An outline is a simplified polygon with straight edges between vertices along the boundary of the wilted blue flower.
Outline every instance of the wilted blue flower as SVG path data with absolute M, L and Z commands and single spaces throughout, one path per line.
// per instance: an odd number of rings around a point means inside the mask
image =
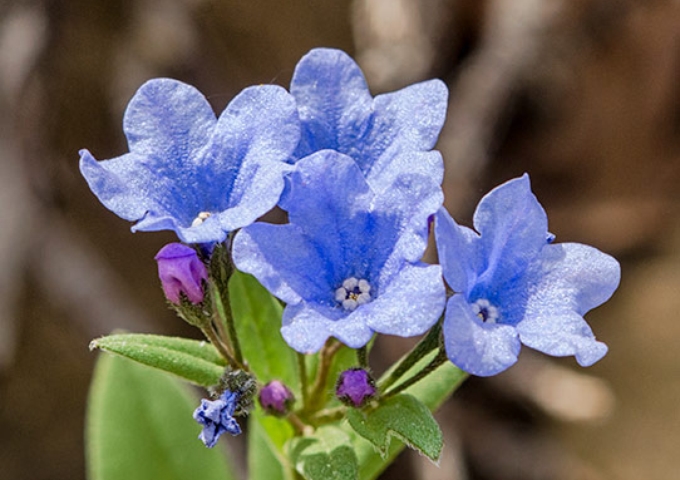
M 493 375 L 506 369 L 516 362 L 522 344 L 553 356 L 575 356 L 580 365 L 589 366 L 603 357 L 608 348 L 596 339 L 582 315 L 609 299 L 619 284 L 620 268 L 616 260 L 592 247 L 576 243 L 550 244 L 554 238 L 547 230 L 547 215 L 531 191 L 528 175 L 524 175 L 494 189 L 482 199 L 474 215 L 474 226 L 477 232 L 459 225 L 442 208 L 436 216 L 435 236 L 445 279 L 455 293 L 448 301 L 443 328 L 446 349 L 449 359 L 462 369 L 479 376 Z
M 336 395 L 343 403 L 356 408 L 360 408 L 377 395 L 377 390 L 374 381 L 366 370 L 361 368 L 352 368 L 341 373 L 336 384 Z
M 191 86 L 171 79 L 153 79 L 144 84 L 130 101 L 125 114 L 123 127 L 131 152 L 99 163 L 86 149 L 81 151 L 80 169 L 91 189 L 105 206 L 124 219 L 137 222 L 131 229 L 143 231 L 172 230 L 186 243 L 210 243 L 224 240 L 228 232 L 249 224 L 276 205 L 284 186 L 283 174 L 291 168 L 286 163 L 299 141 L 299 127 L 294 99 L 282 88 L 269 85 L 247 88 L 234 98 L 218 119 L 203 95 Z
M 195 250 L 187 245 L 176 243 L 171 243 L 164 246 L 155 257 L 158 265 L 158 271 L 163 290 L 168 300 L 175 304 L 180 304 L 182 293 L 193 304 L 201 303 L 204 299 L 203 282 L 208 280 L 207 268 L 199 258 Z
M 351 158 L 331 150 L 323 150 L 300 161 L 290 179 L 289 225 L 257 223 L 243 229 L 234 237 L 233 258 L 238 269 L 252 274 L 273 294 L 288 304 L 284 311 L 282 333 L 289 345 L 299 352 L 316 352 L 331 335 L 356 349 L 366 344 L 375 332 L 407 337 L 421 334 L 437 321 L 446 300 L 440 266 L 423 264 L 419 261 L 427 244 L 427 219 L 442 203 L 442 190 L 431 188 L 431 180 L 419 175 L 402 175 L 389 190 L 389 195 L 376 195 L 370 188 L 357 165 Z
M 211 448 L 215 446 L 220 436 L 225 432 L 235 436 L 242 432 L 238 423 L 233 417 L 239 398 L 239 394 L 226 389 L 217 400 L 213 400 L 201 399 L 201 405 L 193 412 L 193 418 L 204 427 L 198 437 L 207 447 Z
M 432 80 L 412 85 L 398 91 L 372 97 L 360 68 L 348 55 L 338 49 L 312 49 L 297 65 L 291 82 L 290 91 L 296 100 L 302 128 L 301 141 L 294 158 L 299 159 L 322 149 L 332 149 L 352 157 L 357 163 L 373 188 L 379 190 L 390 186 L 398 175 L 403 172 L 420 173 L 430 177 L 437 184 L 441 184 L 443 176 L 443 163 L 439 152 L 432 151 L 444 122 L 446 114 L 448 91 L 444 83 L 439 80 Z

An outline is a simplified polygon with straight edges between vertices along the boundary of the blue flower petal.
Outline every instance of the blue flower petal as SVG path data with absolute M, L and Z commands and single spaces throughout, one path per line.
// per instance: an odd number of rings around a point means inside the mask
M 484 323 L 477 317 L 463 295 L 456 294 L 448 300 L 443 327 L 444 340 L 448 358 L 461 369 L 478 376 L 490 376 L 501 372 L 508 368 L 516 362 L 520 351 L 521 345 L 515 328 L 508 325 Z
M 442 206 L 435 216 L 435 238 L 437 246 L 440 264 L 442 265 L 444 277 L 450 288 L 457 293 L 467 294 L 470 287 L 475 284 L 477 272 L 474 267 L 479 263 L 476 259 L 477 247 L 479 236 L 467 227 L 459 226 Z
M 123 126 L 130 145 L 130 154 L 98 163 L 86 149 L 81 152 L 81 170 L 92 190 L 105 206 L 125 219 L 139 222 L 131 229 L 149 231 L 171 229 L 186 243 L 209 243 L 223 241 L 228 232 L 249 224 L 275 206 L 284 187 L 283 175 L 292 168 L 286 163 L 296 146 L 299 138 L 299 123 L 294 99 L 283 89 L 275 86 L 260 86 L 246 89 L 233 100 L 217 121 L 205 98 L 194 88 L 174 80 L 160 79 L 145 83 L 129 103 Z
M 353 152 L 348 147 L 364 136 L 369 124 L 373 101 L 362 73 L 357 64 L 343 51 L 331 49 L 313 49 L 301 59 L 297 65 L 291 82 L 290 91 L 297 101 L 302 128 L 301 141 L 295 156 L 301 158 L 321 149 L 333 149 L 349 154 Z
M 375 300 L 354 311 L 349 317 L 360 316 L 364 317 L 361 321 L 378 333 L 409 337 L 422 334 L 435 324 L 443 312 L 446 301 L 445 288 L 442 280 L 441 267 L 437 265 L 422 265 L 405 265 L 388 285 L 383 287 Z
M 429 151 L 434 147 L 446 117 L 448 89 L 442 81 L 436 79 L 412 85 L 398 91 L 376 96 L 374 102 L 374 123 L 364 143 L 365 147 L 359 158 L 369 160 L 371 164 L 361 165 L 370 176 L 378 173 L 385 168 L 397 150 Z M 444 174 L 437 164 L 430 174 L 439 176 Z
M 194 87 L 172 79 L 161 78 L 149 80 L 139 88 L 129 103 L 124 116 L 123 127 L 131 153 L 151 156 L 163 167 L 176 173 L 182 169 L 185 160 L 198 155 L 201 148 L 207 143 L 216 121 L 215 114 L 204 96 Z
M 332 149 L 352 157 L 357 163 L 373 188 L 378 192 L 388 188 L 400 173 L 413 173 L 414 169 L 440 184 L 443 178 L 443 162 L 438 154 L 425 155 L 405 161 L 398 155 L 403 152 L 424 153 L 433 148 L 445 120 L 448 92 L 444 82 L 433 80 L 409 86 L 401 90 L 372 98 L 358 65 L 342 51 L 330 49 L 314 49 L 304 56 L 298 64 L 291 83 L 291 94 L 296 98 L 302 127 L 302 138 L 294 157 L 299 159 L 319 150 Z
M 489 192 L 480 202 L 474 214 L 473 221 L 475 228 L 481 235 L 480 254 L 486 264 L 478 266 L 478 286 L 483 289 L 492 284 L 502 284 L 523 273 L 545 245 L 548 235 L 546 214 L 531 191 L 529 178 L 526 174 L 521 177 L 507 182 Z
M 319 350 L 329 337 L 335 337 L 350 348 L 358 348 L 367 344 L 374 332 L 363 322 L 361 317 L 348 316 L 341 309 L 304 303 L 296 305 L 288 305 L 284 311 L 281 333 L 286 341 L 292 348 L 301 353 L 313 353 Z
M 543 252 L 540 265 L 540 273 L 534 273 L 535 279 L 527 303 L 524 320 L 517 327 L 522 343 L 550 355 L 561 356 L 575 355 L 578 362 L 585 367 L 591 365 L 606 355 L 607 347 L 602 343 L 596 341 L 592 331 L 583 318 L 583 314 L 608 300 L 618 286 L 620 278 L 620 268 L 618 262 L 611 257 L 589 246 L 578 244 L 556 244 L 546 246 Z
M 298 225 L 274 225 L 262 223 L 256 223 L 239 231 L 233 239 L 233 262 L 239 270 L 253 275 L 275 296 L 287 303 L 296 304 L 305 300 L 327 301 L 330 306 L 335 285 L 331 285 L 328 261 L 303 233 Z

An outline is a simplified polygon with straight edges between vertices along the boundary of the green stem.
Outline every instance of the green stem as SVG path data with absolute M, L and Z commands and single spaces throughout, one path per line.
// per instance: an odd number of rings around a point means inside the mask
M 387 399 L 401 392 L 415 384 L 436 370 L 440 366 L 448 360 L 445 350 L 441 347 L 435 357 L 421 370 L 412 377 L 411 377 L 404 382 L 398 385 L 391 390 L 385 393 L 382 397 L 383 399 Z
M 340 406 L 334 408 L 322 410 L 318 412 L 310 418 L 311 423 L 316 426 L 318 426 L 337 421 L 343 418 L 348 408 L 344 406 Z
M 334 356 L 343 344 L 331 338 L 324 346 L 320 353 L 319 364 L 315 381 L 311 391 L 309 402 L 309 411 L 313 412 L 317 410 L 323 405 L 325 389 L 328 375 L 332 362 Z
M 395 369 L 390 372 L 388 378 L 383 378 L 378 381 L 379 389 L 384 391 L 392 385 L 406 373 L 420 360 L 427 354 L 436 348 L 440 346 L 441 326 L 441 319 L 432 328 L 428 333 L 400 362 Z
M 211 325 L 207 325 L 201 328 L 203 333 L 228 363 L 231 367 L 235 369 L 240 368 L 240 364 L 236 362 L 228 347 L 218 336 L 215 332 Z
M 234 270 L 230 249 L 226 245 L 220 244 L 214 249 L 210 267 L 211 272 L 222 308 L 215 310 L 221 314 L 222 325 L 217 326 L 222 336 L 226 337 L 225 342 L 230 344 L 233 351 L 233 355 L 237 363 L 242 366 L 244 366 L 242 352 L 236 329 L 230 302 L 228 287 L 229 280 Z M 226 325 L 226 333 L 224 328 Z
M 306 360 L 305 355 L 298 352 L 296 352 L 297 363 L 298 367 L 300 382 L 300 386 L 302 398 L 303 410 L 306 410 L 309 402 L 308 381 L 307 375 Z
M 357 360 L 360 367 L 366 369 L 368 368 L 368 354 L 366 346 L 364 346 L 357 349 Z

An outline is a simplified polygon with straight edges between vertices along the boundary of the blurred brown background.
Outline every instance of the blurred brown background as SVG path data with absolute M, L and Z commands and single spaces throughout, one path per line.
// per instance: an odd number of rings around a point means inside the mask
M 123 109 L 138 86 L 149 77 L 170 76 L 198 86 L 219 112 L 241 88 L 258 83 L 288 84 L 296 61 L 313 46 L 344 48 L 360 62 L 375 93 L 391 90 L 436 76 L 447 82 L 451 90 L 449 116 L 438 145 L 447 163 L 446 204 L 459 220 L 466 223 L 476 202 L 490 187 L 526 171 L 560 241 L 581 241 L 613 254 L 622 261 L 623 282 L 614 300 L 587 316 L 597 335 L 610 346 L 610 354 L 592 369 L 577 369 L 573 359 L 549 359 L 525 350 L 519 364 L 497 378 L 469 380 L 440 413 L 448 443 L 439 469 L 409 451 L 382 477 L 388 479 L 522 480 L 545 479 L 674 480 L 680 473 L 680 129 L 680 8 L 678 0 L 286 0 L 4 0 L 0 5 L 0 472 L 3 479 L 84 479 L 82 430 L 87 388 L 95 356 L 86 349 L 90 339 L 118 328 L 147 332 L 191 334 L 166 308 L 156 277 L 153 254 L 174 236 L 167 233 L 129 233 L 129 224 L 102 208 L 78 173 L 78 149 L 87 147 L 99 158 L 109 158 L 127 151 L 121 128 Z M 404 341 L 382 341 L 377 359 L 395 358 L 406 346 Z

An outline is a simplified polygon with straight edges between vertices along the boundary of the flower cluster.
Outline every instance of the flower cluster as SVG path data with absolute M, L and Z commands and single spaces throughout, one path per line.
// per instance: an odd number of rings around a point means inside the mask
M 165 247 L 157 256 L 163 289 L 171 303 L 203 303 L 211 247 L 224 242 L 235 267 L 256 277 L 263 286 L 286 304 L 280 329 L 286 342 L 299 353 L 317 353 L 332 337 L 352 348 L 363 348 L 376 333 L 410 337 L 428 332 L 443 315 L 442 340 L 447 358 L 463 370 L 482 377 L 499 373 L 516 362 L 521 344 L 554 356 L 574 356 L 581 365 L 591 365 L 605 354 L 608 347 L 597 341 L 582 315 L 606 301 L 619 285 L 619 265 L 612 257 L 581 244 L 554 244 L 543 208 L 532 193 L 527 175 L 499 186 L 481 200 L 474 216 L 474 230 L 457 224 L 442 207 L 443 159 L 434 147 L 446 116 L 447 90 L 443 82 L 435 79 L 373 97 L 357 64 L 342 51 L 316 48 L 301 59 L 295 70 L 289 90 L 267 84 L 243 90 L 217 118 L 206 100 L 195 88 L 171 79 L 150 80 L 139 89 L 128 106 L 123 123 L 130 153 L 99 162 L 86 150 L 81 150 L 81 171 L 100 202 L 141 231 L 173 230 L 183 243 Z M 236 400 L 226 392 L 219 400 L 203 403 L 194 416 L 204 425 L 203 441 L 211 447 L 223 430 L 235 435 L 240 430 L 232 417 Z M 378 392 L 357 368 L 338 384 L 338 395 L 358 407 Z M 281 414 L 287 411 L 293 394 L 272 383 L 261 396 L 262 405 Z M 423 263 L 432 217 L 440 265 Z M 256 220 L 277 205 L 287 213 L 288 223 L 275 225 Z

